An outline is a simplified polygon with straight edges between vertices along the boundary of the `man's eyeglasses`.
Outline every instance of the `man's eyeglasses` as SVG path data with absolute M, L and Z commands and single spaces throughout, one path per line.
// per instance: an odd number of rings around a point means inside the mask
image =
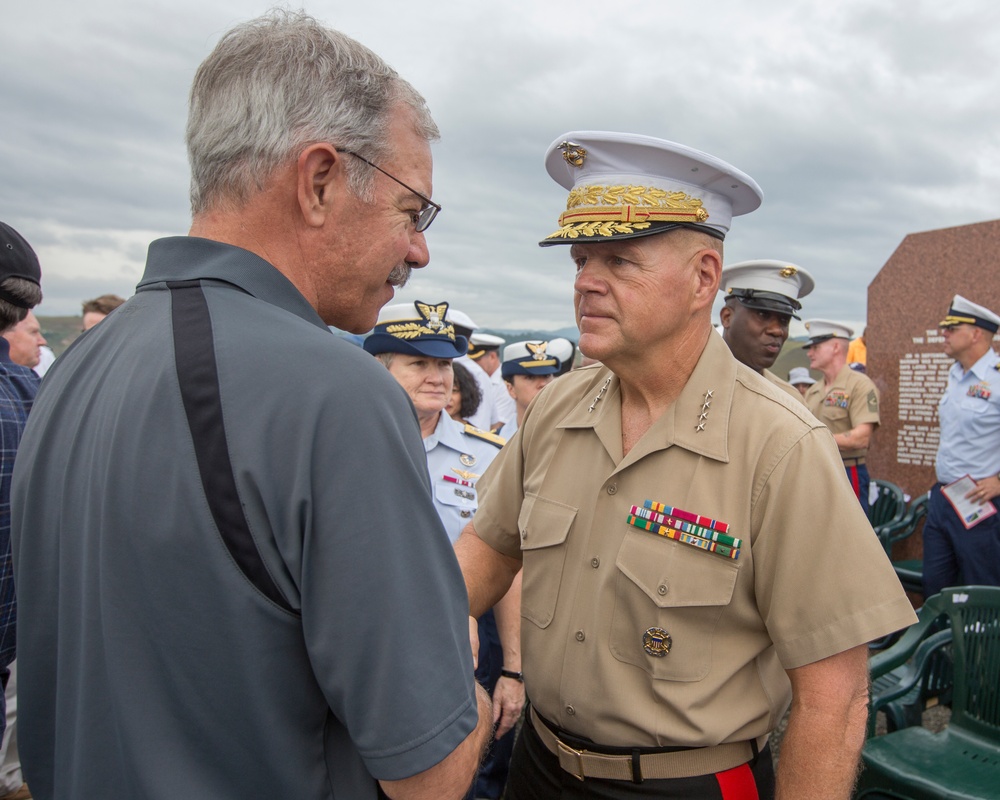
M 344 153 L 351 155 L 367 164 L 388 177 L 421 199 L 423 204 L 417 215 L 415 222 L 415 230 L 420 233 L 427 229 L 441 210 L 441 206 L 435 203 L 421 193 L 410 187 L 377 165 L 353 151 L 337 148 L 337 152 Z

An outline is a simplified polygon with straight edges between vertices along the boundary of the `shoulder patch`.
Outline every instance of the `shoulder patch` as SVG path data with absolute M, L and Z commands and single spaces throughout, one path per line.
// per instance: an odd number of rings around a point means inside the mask
M 466 423 L 463 431 L 465 434 L 490 443 L 499 448 L 505 445 L 506 439 L 498 435 L 488 431 L 484 431 L 475 427 L 468 423 Z

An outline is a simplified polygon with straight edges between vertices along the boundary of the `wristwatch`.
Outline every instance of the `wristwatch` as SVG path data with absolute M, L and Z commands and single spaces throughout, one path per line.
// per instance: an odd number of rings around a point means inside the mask
M 523 683 L 523 676 L 522 672 L 518 671 L 514 671 L 505 669 L 501 669 L 500 673 L 501 677 L 509 678 L 517 681 Z

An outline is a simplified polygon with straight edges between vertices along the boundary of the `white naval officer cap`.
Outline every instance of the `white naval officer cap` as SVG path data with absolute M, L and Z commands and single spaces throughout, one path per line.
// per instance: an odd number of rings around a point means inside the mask
M 448 302 L 426 303 L 420 301 L 388 305 L 381 309 L 376 326 L 363 343 L 363 349 L 371 354 L 394 353 L 435 358 L 455 358 L 464 354 L 468 347 L 466 337 L 457 333 L 454 325 L 448 319 Z
M 762 191 L 753 179 L 723 160 L 678 143 L 643 135 L 600 131 L 571 131 L 557 138 L 548 148 L 544 163 L 551 178 L 570 191 L 565 211 L 559 217 L 560 228 L 540 242 L 542 246 L 604 241 L 652 235 L 679 227 L 692 227 L 724 240 L 733 217 L 754 211 L 762 202 Z
M 559 359 L 561 365 L 559 374 L 563 374 L 571 370 L 574 364 L 577 346 L 573 341 L 564 337 L 558 337 L 553 339 L 549 340 L 548 352 L 552 355 Z
M 810 293 L 816 284 L 807 270 L 785 261 L 758 259 L 738 263 L 724 268 L 721 274 L 720 289 L 727 297 L 732 297 L 748 308 L 771 311 L 800 319 L 795 312 L 801 309 L 800 299 Z
M 960 295 L 956 294 L 953 299 L 947 317 L 939 323 L 939 327 L 946 328 L 962 324 L 968 324 L 983 328 L 993 333 L 997 332 L 1000 327 L 1000 316 L 986 308 L 970 301 Z
M 811 376 L 807 367 L 794 367 L 789 372 L 789 383 L 795 386 L 802 384 L 811 385 L 817 382 Z
M 457 333 L 469 338 L 473 331 L 477 330 L 479 326 L 475 323 L 469 315 L 457 309 L 449 308 L 447 314 L 447 318 L 455 327 Z
M 492 349 L 497 350 L 505 344 L 506 340 L 501 337 L 483 332 L 475 331 L 469 338 L 469 343 L 468 354 L 470 358 L 477 359 L 483 356 L 487 351 Z
M 550 345 L 554 342 L 536 340 L 518 342 L 508 345 L 504 348 L 501 369 L 501 376 L 506 379 L 518 374 L 523 375 L 553 375 L 561 371 L 561 360 L 550 351 Z
M 841 323 L 833 321 L 818 319 L 804 321 L 804 325 L 810 336 L 809 342 L 803 348 L 808 348 L 828 339 L 835 338 L 851 339 L 853 335 L 853 329 Z

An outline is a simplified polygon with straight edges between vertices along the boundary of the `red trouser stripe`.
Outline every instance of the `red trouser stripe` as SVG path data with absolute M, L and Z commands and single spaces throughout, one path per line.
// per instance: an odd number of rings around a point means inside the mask
M 722 800 L 759 800 L 755 779 L 749 764 L 744 764 L 729 770 L 720 772 L 715 775 L 721 791 Z
M 847 470 L 852 487 L 856 497 L 860 499 L 860 489 L 858 475 L 858 470 L 857 466 L 849 466 Z

